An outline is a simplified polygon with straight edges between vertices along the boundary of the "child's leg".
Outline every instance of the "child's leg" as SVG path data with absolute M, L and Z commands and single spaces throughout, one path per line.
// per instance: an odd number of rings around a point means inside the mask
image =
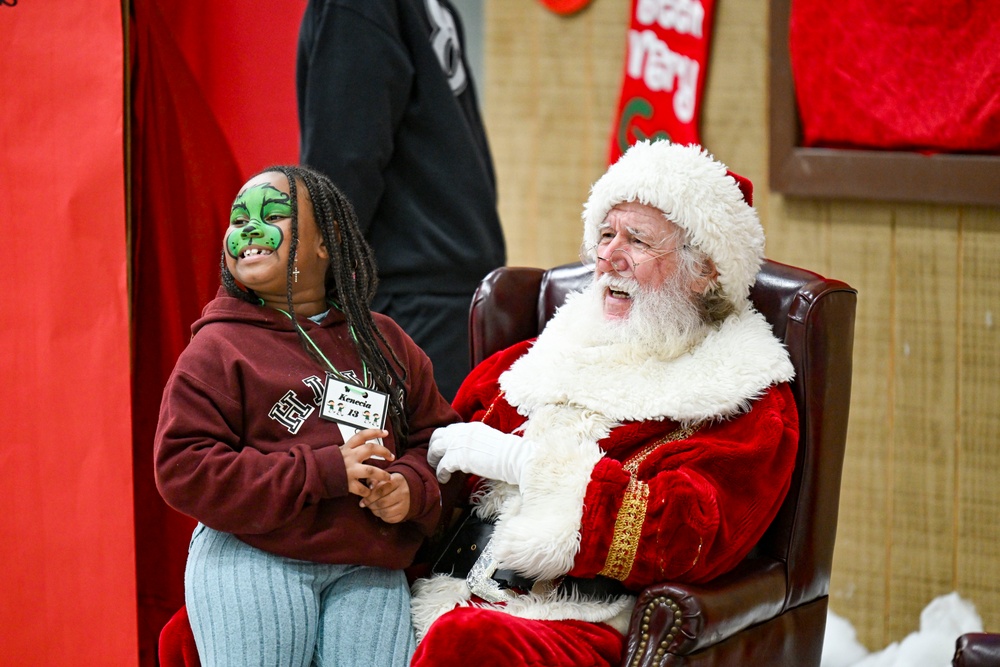
M 319 619 L 317 584 L 312 564 L 274 556 L 246 544 L 229 534 L 216 531 L 199 524 L 192 537 L 185 575 L 185 594 L 188 613 L 203 667 L 231 665 L 235 667 L 287 665 L 309 667 L 313 656 Z
M 320 667 L 406 667 L 415 649 L 415 641 L 411 624 L 409 587 L 402 571 L 360 566 L 348 566 L 341 577 L 323 593 L 319 636 L 316 653 L 316 664 Z

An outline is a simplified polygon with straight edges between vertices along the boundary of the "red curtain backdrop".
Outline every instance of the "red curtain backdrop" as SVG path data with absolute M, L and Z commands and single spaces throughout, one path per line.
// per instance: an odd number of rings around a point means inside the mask
M 790 54 L 805 146 L 849 147 L 937 152 L 1000 153 L 1000 24 L 996 2 L 921 0 L 845 0 L 835 3 L 818 0 L 795 0 L 790 7 Z
M 5 505 L 0 516 L 0 659 L 6 665 L 134 665 L 137 653 L 135 571 L 129 383 L 126 218 L 122 92 L 124 59 L 120 0 L 61 0 L 57 2 L 23 0 L 0 4 L 0 217 L 4 230 L 0 328 L 0 484 Z
M 183 570 L 193 521 L 165 506 L 155 487 L 152 471 L 152 445 L 162 389 L 177 357 L 190 338 L 190 325 L 218 288 L 220 251 L 230 206 L 239 186 L 251 174 L 271 164 L 297 162 L 298 140 L 294 79 L 296 40 L 305 1 L 295 0 L 250 4 L 237 0 L 196 1 L 150 0 L 132 3 L 131 45 L 132 171 L 133 432 L 138 601 L 141 665 L 154 665 L 159 629 L 183 603 Z

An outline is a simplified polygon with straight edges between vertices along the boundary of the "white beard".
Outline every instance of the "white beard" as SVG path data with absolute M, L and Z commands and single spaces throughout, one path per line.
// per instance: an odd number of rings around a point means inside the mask
M 790 379 L 794 373 L 786 350 L 774 336 L 768 322 L 748 304 L 717 325 L 700 324 L 696 307 L 686 297 L 670 296 L 661 289 L 646 298 L 629 281 L 616 277 L 607 281 L 634 296 L 627 318 L 608 322 L 603 311 L 604 285 L 594 283 L 581 293 L 570 294 L 525 355 L 499 376 L 500 387 L 520 414 L 529 417 L 548 405 L 574 405 L 586 412 L 603 415 L 617 422 L 670 418 L 683 424 L 726 417 L 745 410 L 769 385 Z
M 648 352 L 651 357 L 663 360 L 673 359 L 690 350 L 706 336 L 709 327 L 702 319 L 691 294 L 684 291 L 682 277 L 679 273 L 656 290 L 643 289 L 634 279 L 605 274 L 583 292 L 588 305 L 576 324 L 583 331 L 584 345 L 597 346 L 627 344 Z M 603 314 L 603 300 L 606 287 L 629 293 L 632 302 L 627 317 L 609 320 Z

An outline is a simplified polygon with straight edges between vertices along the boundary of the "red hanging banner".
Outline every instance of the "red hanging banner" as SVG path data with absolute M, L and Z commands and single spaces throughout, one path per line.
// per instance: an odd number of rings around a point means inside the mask
M 624 150 L 637 141 L 647 139 L 667 139 L 682 144 L 701 143 L 698 128 L 702 95 L 707 69 L 713 12 L 715 0 L 633 0 L 630 28 L 628 32 L 624 80 L 609 152 L 609 163 L 614 163 Z
M 581 10 L 585 7 L 590 4 L 591 0 L 541 0 L 542 4 L 552 11 L 558 14 L 565 15 L 575 13 Z

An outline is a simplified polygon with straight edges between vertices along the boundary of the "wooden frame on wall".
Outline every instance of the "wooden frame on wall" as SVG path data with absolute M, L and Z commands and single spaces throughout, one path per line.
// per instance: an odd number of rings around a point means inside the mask
M 960 154 L 925 154 L 903 151 L 814 148 L 800 146 L 801 130 L 794 91 L 789 52 L 789 19 L 792 0 L 770 0 L 770 140 L 769 177 L 771 190 L 787 195 L 809 197 L 822 197 L 961 204 L 1000 205 L 1000 156 Z

